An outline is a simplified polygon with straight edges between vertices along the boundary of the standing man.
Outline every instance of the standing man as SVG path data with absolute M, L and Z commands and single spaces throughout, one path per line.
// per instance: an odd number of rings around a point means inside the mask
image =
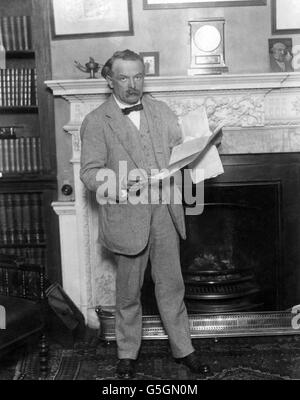
M 116 290 L 116 314 L 115 319 L 118 354 L 119 361 L 115 372 L 119 378 L 132 379 L 135 373 L 135 364 L 141 344 L 142 326 L 142 311 L 140 297 L 144 274 L 149 258 L 151 262 L 151 271 L 155 287 L 155 294 L 161 318 L 168 336 L 172 353 L 177 362 L 181 362 L 194 373 L 208 373 L 210 368 L 201 364 L 191 342 L 188 317 L 184 301 L 184 284 L 181 272 L 179 249 L 179 235 L 185 239 L 185 224 L 182 204 L 164 204 L 160 201 L 155 204 L 134 204 L 130 200 L 130 195 L 133 184 L 137 190 L 136 180 L 128 179 L 128 175 L 121 176 L 120 163 L 125 164 L 129 173 L 133 169 L 144 171 L 150 176 L 151 170 L 167 168 L 172 148 L 181 142 L 181 133 L 176 117 L 166 104 L 143 94 L 144 78 L 144 66 L 142 58 L 137 54 L 129 50 L 117 52 L 107 61 L 102 70 L 102 74 L 112 91 L 112 95 L 99 107 L 87 115 L 82 124 L 81 131 L 82 146 L 81 161 L 81 179 L 89 190 L 96 191 L 104 184 L 101 177 L 114 171 L 117 177 L 117 182 L 122 182 L 114 199 L 108 195 L 108 202 L 99 206 L 99 237 L 102 243 L 116 255 L 117 263 Z M 149 190 L 145 185 L 140 184 L 140 191 Z

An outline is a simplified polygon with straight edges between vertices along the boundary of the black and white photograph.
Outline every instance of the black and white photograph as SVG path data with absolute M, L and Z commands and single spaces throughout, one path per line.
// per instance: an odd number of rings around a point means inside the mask
M 269 39 L 268 44 L 269 42 L 270 66 L 270 72 L 294 72 L 293 63 L 293 56 L 292 52 L 293 50 L 292 38 L 277 38 L 275 39 Z
M 87 380 L 91 396 L 194 395 L 201 398 L 242 392 L 217 386 L 218 381 L 300 381 L 300 53 L 299 0 L 0 0 L 0 381 L 40 381 L 27 393 L 51 393 L 43 389 L 44 381 L 64 381 L 69 395 Z
M 145 72 L 145 76 L 158 76 L 159 74 L 159 53 L 157 52 L 140 52 L 140 56 L 142 57 L 144 63 L 145 69 L 144 74 Z

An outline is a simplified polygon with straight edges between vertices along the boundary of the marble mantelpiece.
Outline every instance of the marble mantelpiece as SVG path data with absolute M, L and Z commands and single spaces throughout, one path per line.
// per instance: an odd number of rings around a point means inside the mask
M 222 145 L 220 149 L 221 154 L 238 154 L 288 152 L 300 152 L 300 73 L 279 74 L 224 75 L 191 77 L 148 77 L 145 83 L 145 91 L 151 93 L 155 98 L 165 101 L 179 117 L 202 106 L 206 109 L 212 129 L 221 121 L 227 120 L 224 130 Z M 64 128 L 65 132 L 72 135 L 72 163 L 74 176 L 75 202 L 55 202 L 52 206 L 59 216 L 61 241 L 63 286 L 68 294 L 82 311 L 90 326 L 96 327 L 98 323 L 94 309 L 96 305 L 111 306 L 115 304 L 115 266 L 113 256 L 97 243 L 97 206 L 92 194 L 88 193 L 79 178 L 80 160 L 80 146 L 79 129 L 84 116 L 103 102 L 110 92 L 104 79 L 46 81 L 47 86 L 52 89 L 54 96 L 64 98 L 69 104 L 69 121 Z

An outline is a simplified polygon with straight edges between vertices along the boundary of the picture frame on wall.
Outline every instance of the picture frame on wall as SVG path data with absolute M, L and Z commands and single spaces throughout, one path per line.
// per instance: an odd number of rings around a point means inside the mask
M 279 37 L 281 38 L 272 38 L 268 40 L 269 49 L 270 65 L 270 72 L 294 72 L 293 59 L 293 43 L 292 38 L 285 38 Z
M 94 37 L 117 36 L 128 36 L 134 34 L 133 28 L 132 11 L 132 0 L 76 0 L 76 3 L 72 0 L 51 0 L 51 15 L 52 35 L 53 39 L 62 39 L 81 38 Z
M 145 76 L 159 76 L 159 52 L 141 52 L 139 53 L 143 60 L 145 67 Z
M 206 0 L 143 0 L 143 5 L 144 9 L 152 9 L 175 8 L 185 8 L 208 7 L 213 7 L 242 6 L 259 6 L 267 4 L 267 0 L 217 0 L 210 1 Z
M 271 0 L 272 24 L 272 34 L 300 34 L 299 20 L 300 22 L 300 4 L 299 0 L 288 0 L 290 1 L 282 0 Z

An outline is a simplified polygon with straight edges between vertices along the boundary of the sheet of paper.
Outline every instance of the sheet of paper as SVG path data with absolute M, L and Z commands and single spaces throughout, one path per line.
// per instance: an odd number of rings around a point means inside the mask
M 191 162 L 187 164 L 191 171 L 191 176 L 194 183 L 196 184 L 203 180 L 212 178 L 224 173 L 224 171 L 220 157 L 217 148 L 213 144 L 217 137 L 223 125 L 222 123 L 217 126 L 212 134 L 209 128 L 208 120 L 204 106 L 201 109 L 195 110 L 189 113 L 185 116 L 181 118 L 181 124 L 183 131 L 184 141 L 182 149 L 176 149 L 176 158 L 179 159 L 180 155 L 184 157 L 188 157 L 188 151 L 192 149 L 199 150 L 202 142 L 204 146 L 201 151 L 197 151 L 197 156 Z
M 207 116 L 205 108 L 201 107 L 188 113 L 187 115 L 180 118 L 179 121 L 181 126 L 183 138 L 184 141 L 191 138 L 197 138 L 211 135 Z
M 203 180 L 212 178 L 224 173 L 224 171 L 217 148 L 213 144 L 220 132 L 223 125 L 222 123 L 217 126 L 213 133 L 210 131 L 207 116 L 204 107 L 193 111 L 181 118 L 181 124 L 183 135 L 183 142 L 173 148 L 168 168 L 154 176 L 149 177 L 149 181 L 153 183 L 168 178 L 182 168 L 188 166 L 191 170 L 191 176 L 194 183 L 198 183 Z
M 192 181 L 196 184 L 204 180 L 210 179 L 215 177 L 225 172 L 224 171 L 223 166 L 216 146 L 212 146 L 204 155 L 196 158 L 189 166 L 191 169 L 191 175 Z

